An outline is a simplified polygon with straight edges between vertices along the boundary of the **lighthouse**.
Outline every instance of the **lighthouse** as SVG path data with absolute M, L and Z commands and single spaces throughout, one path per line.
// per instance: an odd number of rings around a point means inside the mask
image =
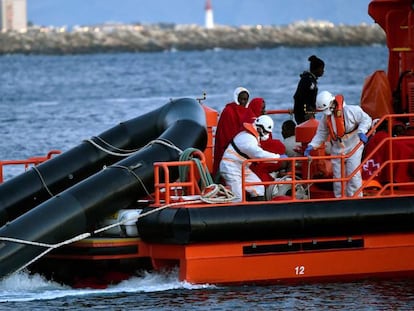
M 212 9 L 211 0 L 206 0 L 205 13 L 205 26 L 207 29 L 211 29 L 214 28 L 213 12 Z

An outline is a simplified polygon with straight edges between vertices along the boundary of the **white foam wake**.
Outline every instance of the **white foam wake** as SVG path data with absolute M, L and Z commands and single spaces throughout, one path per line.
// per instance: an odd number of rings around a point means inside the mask
M 147 272 L 139 277 L 133 277 L 118 284 L 110 286 L 105 289 L 75 289 L 47 280 L 38 274 L 30 275 L 25 272 L 16 273 L 11 276 L 0 281 L 0 302 L 43 300 L 53 299 L 71 296 L 81 296 L 97 294 L 109 293 L 126 292 L 130 293 L 137 292 L 154 292 L 171 290 L 176 289 L 200 289 L 214 286 L 208 285 L 195 285 L 179 281 L 177 270 L 169 273 Z

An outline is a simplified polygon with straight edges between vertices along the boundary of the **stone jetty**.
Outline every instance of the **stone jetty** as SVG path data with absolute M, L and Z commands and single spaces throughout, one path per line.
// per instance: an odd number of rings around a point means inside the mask
M 284 26 L 269 26 L 259 25 L 234 27 L 217 25 L 212 30 L 196 25 L 156 24 L 152 25 L 108 25 L 75 27 L 70 30 L 63 28 L 41 27 L 31 27 L 24 32 L 6 32 L 0 33 L 0 55 L 9 54 L 55 54 L 59 55 L 72 54 L 130 52 L 153 52 L 173 50 L 184 51 L 214 49 L 239 49 L 272 48 L 283 46 L 290 47 L 335 46 L 358 46 L 378 44 L 385 44 L 385 35 L 382 29 L 376 24 L 346 25 L 337 25 L 327 22 L 309 22 L 299 22 Z

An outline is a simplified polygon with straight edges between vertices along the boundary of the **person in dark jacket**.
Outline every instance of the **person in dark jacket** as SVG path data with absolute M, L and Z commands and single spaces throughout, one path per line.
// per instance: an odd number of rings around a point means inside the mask
M 318 92 L 317 82 L 318 78 L 323 75 L 325 66 L 324 61 L 312 54 L 308 59 L 310 63 L 310 67 L 309 71 L 304 71 L 300 76 L 300 80 L 297 87 L 296 91 L 294 95 L 294 114 L 295 120 L 298 125 L 304 122 L 310 118 L 314 116 L 315 110 L 316 97 Z

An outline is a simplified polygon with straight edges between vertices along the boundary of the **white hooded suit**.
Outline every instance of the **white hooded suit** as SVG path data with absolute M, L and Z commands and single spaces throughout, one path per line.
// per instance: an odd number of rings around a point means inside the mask
M 225 150 L 221 163 L 220 161 L 220 172 L 226 183 L 231 189 L 235 197 L 234 201 L 238 202 L 242 200 L 242 163 L 249 158 L 272 158 L 279 159 L 280 155 L 266 151 L 259 146 L 259 138 L 252 133 L 246 130 L 239 133 L 234 137 L 233 141 L 238 150 L 235 149 L 231 143 Z M 246 191 L 253 197 L 259 197 L 264 196 L 265 188 L 263 185 L 247 186 Z M 261 182 L 260 178 L 247 166 L 245 169 L 245 181 L 250 182 Z
M 360 142 L 359 133 L 366 134 L 370 128 L 372 123 L 371 117 L 361 109 L 361 107 L 354 105 L 345 105 L 345 102 L 343 105 L 343 112 L 345 124 L 345 130 L 346 134 L 341 138 L 336 140 L 331 140 L 332 145 L 331 150 L 331 155 L 348 155 L 357 145 Z M 327 118 L 332 118 L 332 123 L 335 127 L 334 115 L 332 114 L 328 115 L 324 114 L 318 126 L 317 131 L 311 142 L 307 145 L 313 147 L 314 150 L 325 142 L 326 142 L 329 136 L 329 130 L 327 124 Z M 358 166 L 360 164 L 364 145 L 362 143 L 356 152 L 348 158 L 345 159 L 345 176 L 349 176 Z M 346 185 L 345 192 L 345 196 L 352 196 L 362 184 L 361 172 L 359 170 L 349 181 Z M 332 159 L 333 174 L 334 178 L 341 178 L 341 159 Z M 335 197 L 342 197 L 341 182 L 334 182 L 334 193 Z M 334 132 L 337 133 L 336 128 L 334 128 Z

